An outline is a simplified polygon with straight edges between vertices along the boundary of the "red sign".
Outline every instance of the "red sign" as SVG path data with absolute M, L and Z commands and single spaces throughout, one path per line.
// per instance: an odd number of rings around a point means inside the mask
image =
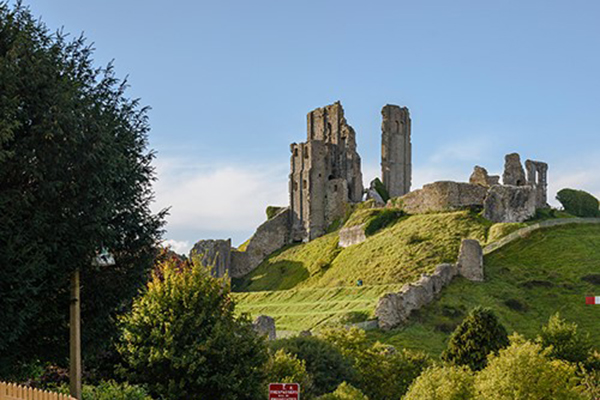
M 283 399 L 287 399 L 300 400 L 300 385 L 295 383 L 291 384 L 283 383 L 270 383 L 269 386 L 269 400 Z

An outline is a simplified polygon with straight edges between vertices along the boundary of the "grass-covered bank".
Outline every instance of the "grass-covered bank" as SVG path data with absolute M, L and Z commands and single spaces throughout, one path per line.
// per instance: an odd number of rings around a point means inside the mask
M 247 276 L 235 283 L 234 290 L 240 292 L 265 291 L 325 287 L 354 286 L 359 279 L 366 285 L 381 285 L 406 283 L 418 279 L 420 274 L 432 272 L 438 264 L 445 262 L 455 262 L 462 239 L 470 238 L 486 242 L 488 230 L 492 224 L 472 212 L 462 211 L 458 212 L 418 215 L 401 218 L 391 225 L 368 237 L 365 242 L 344 249 L 337 247 L 338 237 L 337 231 L 307 243 L 289 246 L 275 253 L 268 258 L 255 270 Z M 367 210 L 360 210 L 356 213 L 363 213 Z M 354 216 L 351 216 L 349 222 L 353 221 Z

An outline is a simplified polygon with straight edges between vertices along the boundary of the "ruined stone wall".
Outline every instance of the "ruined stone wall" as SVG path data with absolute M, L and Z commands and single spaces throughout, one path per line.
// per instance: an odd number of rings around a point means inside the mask
M 411 133 L 411 121 L 408 109 L 393 105 L 385 105 L 382 110 L 382 152 L 381 157 L 382 181 L 388 192 L 391 197 L 397 197 L 402 196 L 410 192 L 412 177 L 412 156 Z
M 193 260 L 197 260 L 202 265 L 206 267 L 210 267 L 212 275 L 216 277 L 222 277 L 229 271 L 231 263 L 231 239 L 225 240 L 202 240 L 196 243 L 190 252 L 190 258 Z
M 548 164 L 538 161 L 526 160 L 527 180 L 527 184 L 535 189 L 536 193 L 536 206 L 539 208 L 543 208 L 548 207 L 547 200 L 547 192 L 548 184 L 547 180 Z
M 289 208 L 285 208 L 272 218 L 259 226 L 249 241 L 244 252 L 233 250 L 231 254 L 230 276 L 235 278 L 243 276 L 255 269 L 267 256 L 286 245 L 289 241 L 290 233 L 290 226 L 289 224 L 291 213 Z
M 323 235 L 330 224 L 345 214 L 346 204 L 350 202 L 361 202 L 363 190 L 360 158 L 356 150 L 355 132 L 346 122 L 341 104 L 337 103 L 310 112 L 307 117 L 307 142 L 291 145 L 290 199 L 292 232 L 291 241 L 308 241 Z
M 451 211 L 461 209 L 466 207 L 483 206 L 487 191 L 487 188 L 480 185 L 458 182 L 443 181 L 425 185 L 420 189 L 412 192 L 400 198 L 400 203 L 403 210 L 412 214 L 435 212 Z
M 482 250 L 479 242 L 472 240 L 463 240 L 457 264 L 442 264 L 436 267 L 435 271 L 432 275 L 423 274 L 417 282 L 404 285 L 399 292 L 386 294 L 379 299 L 375 312 L 380 329 L 386 330 L 394 328 L 404 324 L 412 313 L 432 302 L 441 291 L 445 287 L 452 281 L 455 276 L 460 275 L 472 281 L 478 282 L 483 281 L 484 275 Z
M 532 217 L 536 214 L 536 206 L 537 198 L 535 189 L 530 186 L 520 186 L 496 185 L 490 188 L 484 203 L 484 217 L 492 222 L 501 223 L 508 223 L 523 222 Z

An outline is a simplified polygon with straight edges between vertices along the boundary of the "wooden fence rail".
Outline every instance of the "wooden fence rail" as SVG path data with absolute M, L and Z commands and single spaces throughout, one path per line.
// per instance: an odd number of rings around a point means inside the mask
M 0 382 L 0 400 L 77 400 L 67 395 L 40 390 L 9 383 Z

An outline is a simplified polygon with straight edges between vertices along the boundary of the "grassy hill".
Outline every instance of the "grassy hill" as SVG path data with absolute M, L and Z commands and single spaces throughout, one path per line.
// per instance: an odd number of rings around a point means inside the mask
M 363 243 L 343 249 L 337 247 L 337 231 L 308 243 L 289 246 L 273 254 L 248 276 L 233 283 L 239 312 L 247 312 L 254 316 L 264 314 L 275 317 L 278 330 L 295 331 L 314 329 L 329 325 L 341 325 L 370 319 L 378 299 L 382 294 L 399 290 L 404 283 L 415 281 L 423 273 L 431 272 L 441 262 L 455 262 L 461 240 L 472 237 L 484 243 L 500 238 L 526 224 L 491 224 L 472 212 L 461 212 L 419 215 L 402 218 L 371 236 Z M 510 331 L 515 330 L 527 335 L 534 335 L 553 312 L 559 311 L 568 319 L 576 322 L 600 341 L 600 309 L 584 305 L 584 296 L 594 294 L 600 272 L 600 225 L 583 226 L 577 225 L 540 230 L 485 257 L 487 282 L 477 284 L 458 278 L 444 291 L 439 299 L 413 316 L 407 327 L 389 332 L 369 331 L 370 338 L 400 346 L 424 350 L 435 355 L 441 352 L 450 333 L 472 307 L 479 305 L 492 307 Z M 345 224 L 357 224 L 378 218 L 378 210 L 357 210 Z M 356 287 L 357 279 L 363 280 L 364 286 Z
M 563 317 L 578 324 L 580 328 L 590 333 L 595 343 L 600 343 L 600 306 L 585 306 L 585 297 L 600 293 L 600 225 L 571 225 L 540 230 L 485 257 L 486 282 L 474 283 L 458 278 L 442 292 L 440 299 L 421 310 L 411 318 L 411 322 L 406 328 L 389 332 L 369 331 L 370 337 L 395 345 L 418 349 L 437 355 L 445 348 L 448 335 L 473 306 L 482 305 L 493 309 L 510 332 L 515 331 L 533 338 L 552 313 L 559 311 Z
M 344 249 L 338 247 L 338 230 L 308 243 L 289 246 L 271 255 L 255 270 L 243 279 L 234 281 L 234 295 L 240 312 L 247 312 L 254 316 L 264 314 L 275 317 L 278 330 L 295 331 L 318 328 L 323 326 L 364 321 L 372 318 L 376 302 L 383 294 L 399 290 L 404 283 L 415 281 L 423 273 L 432 272 L 440 262 L 455 262 L 462 238 L 472 238 L 484 241 L 491 224 L 469 210 L 451 213 L 432 214 L 403 217 L 371 236 L 363 243 Z M 346 226 L 375 220 L 383 210 L 358 210 L 347 221 Z M 365 286 L 357 287 L 356 282 L 361 279 Z

